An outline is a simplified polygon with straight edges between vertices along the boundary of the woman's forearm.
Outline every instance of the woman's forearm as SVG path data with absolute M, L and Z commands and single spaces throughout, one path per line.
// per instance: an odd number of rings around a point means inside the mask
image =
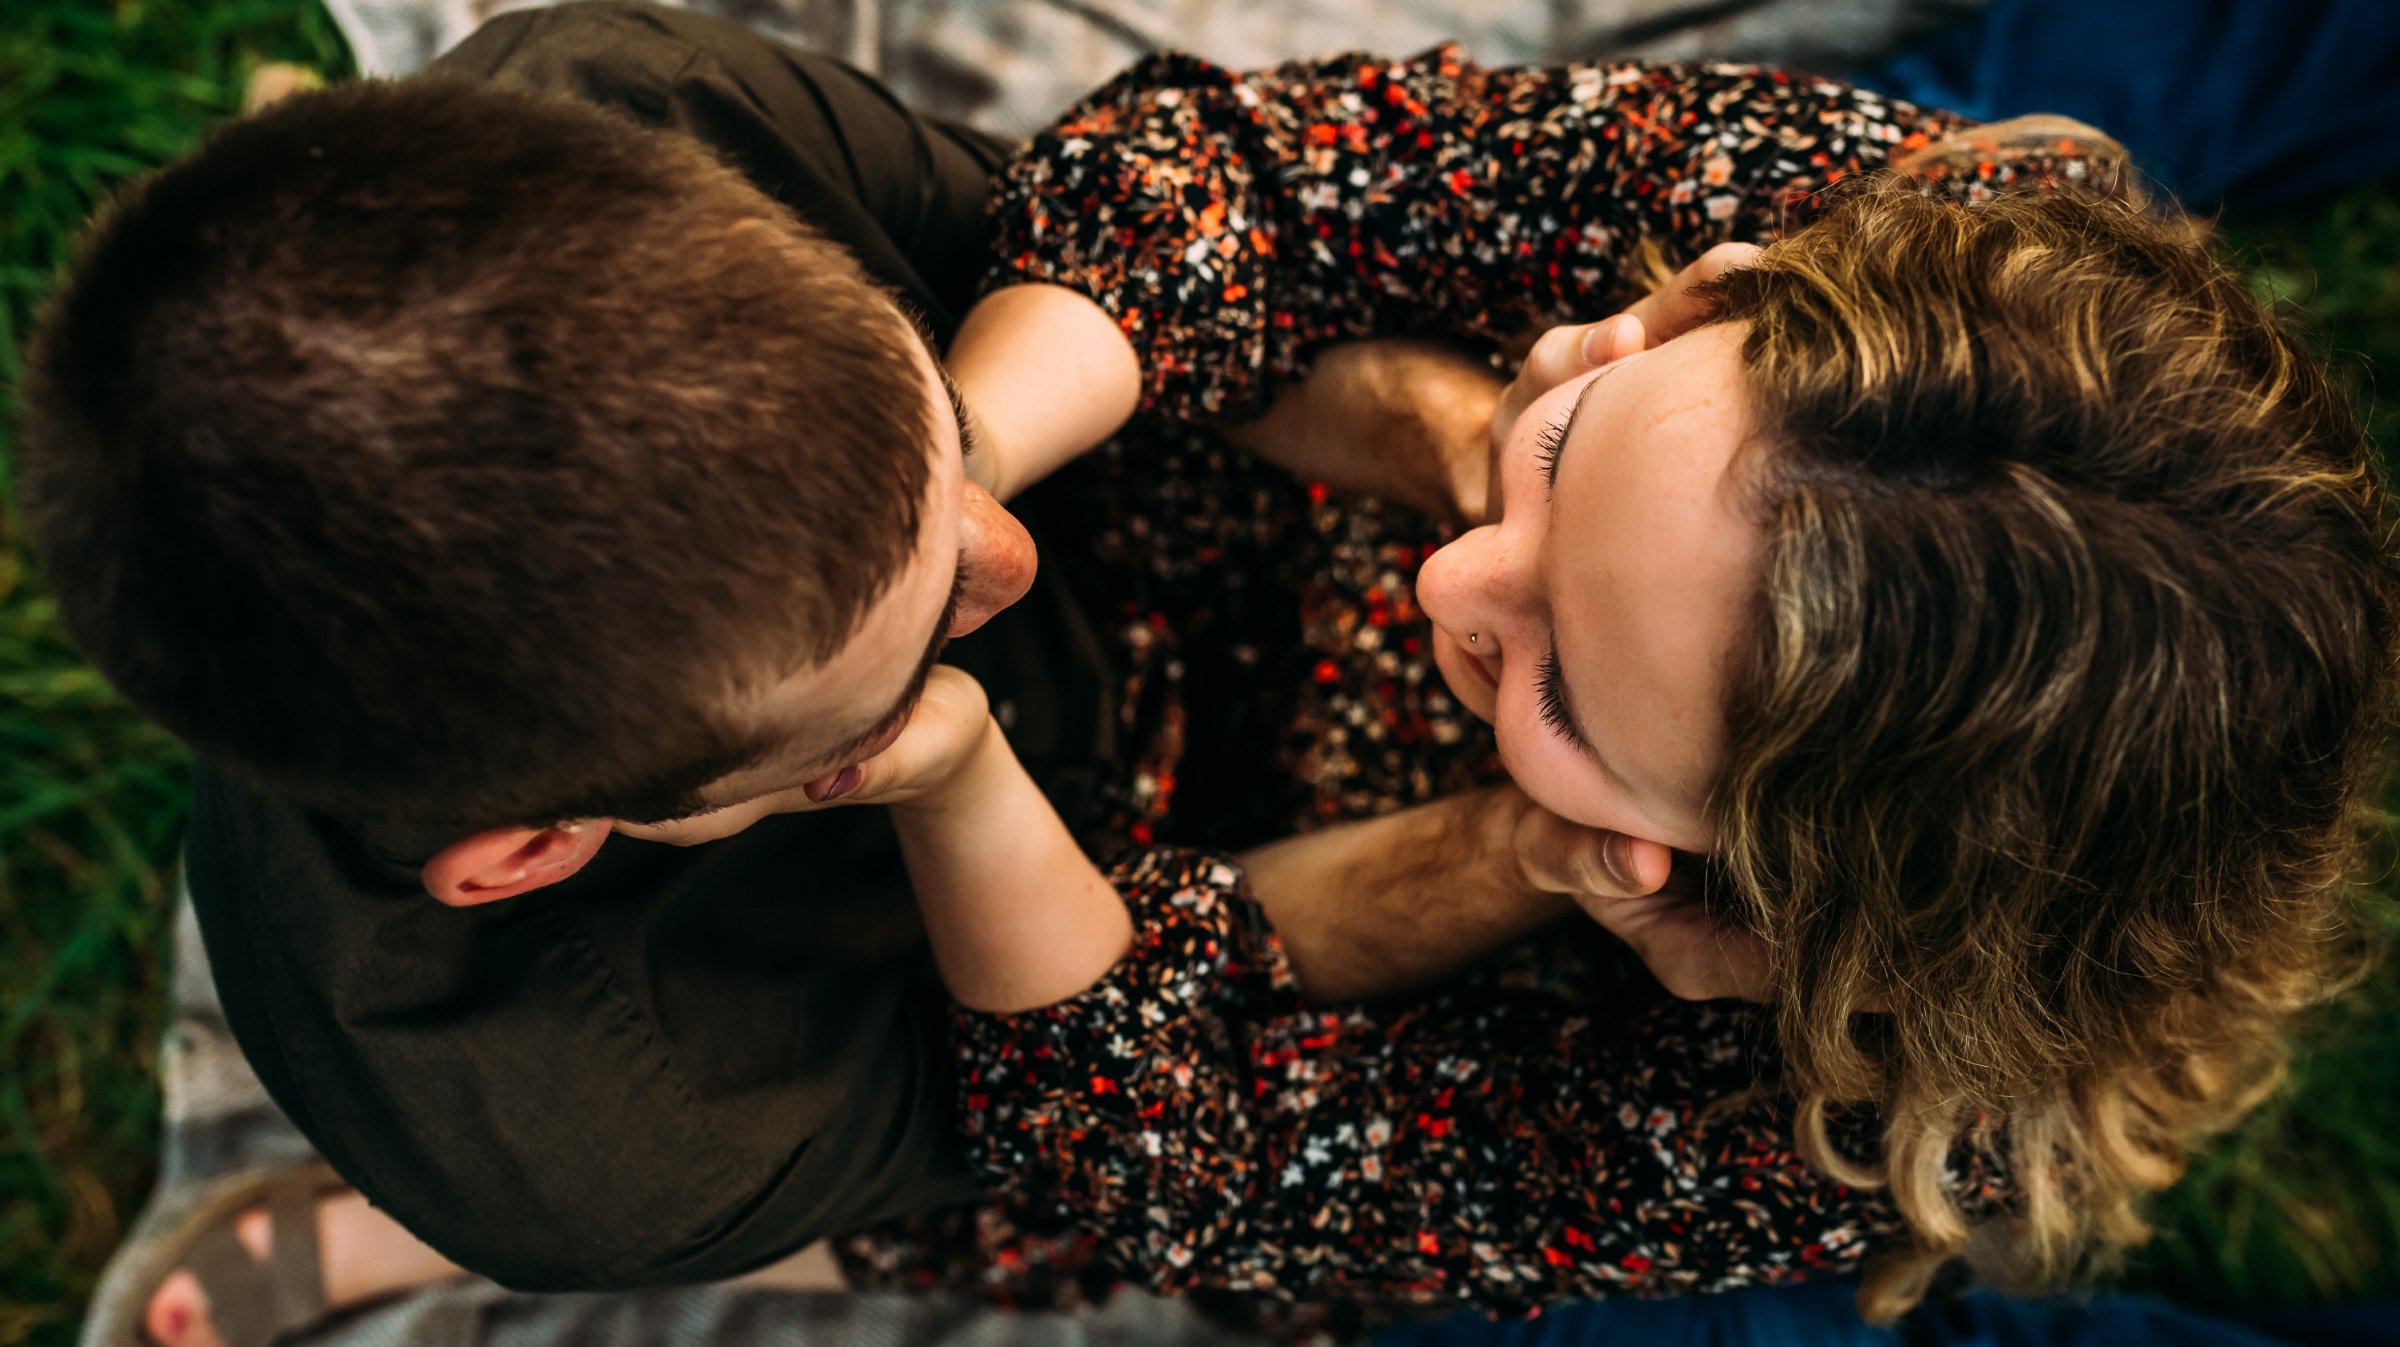
M 1082 294 L 1052 284 L 1007 285 L 985 296 L 968 311 L 945 359 L 962 399 L 975 417 L 986 463 L 970 462 L 970 472 L 1003 502 L 1113 434 L 1132 413 L 1138 400 L 1141 374 L 1133 347 L 1104 309 Z
M 1129 954 L 1088 995 L 1019 1015 L 960 1014 L 961 1118 L 972 1161 L 1029 1212 L 1094 1239 L 1101 1258 L 1153 1292 L 1226 1291 L 1303 1302 L 1358 1300 L 1519 1314 L 1544 1303 L 1607 1296 L 1694 1293 L 1847 1268 L 1898 1225 L 1888 1202 L 1812 1173 L 1796 1153 L 1772 1092 L 1761 1092 L 1754 1022 L 1714 1006 L 1665 1001 L 1624 968 L 1588 967 L 1575 986 L 1492 985 L 1388 1010 L 1307 1006 L 1238 868 L 1210 855 L 1154 848 L 1121 866 L 1113 877 L 1141 932 Z
M 1132 938 L 1130 918 L 1114 887 L 1086 857 L 1016 758 L 995 723 L 989 725 L 971 760 L 942 791 L 891 807 L 905 861 L 942 977 L 956 1000 L 974 1010 L 1009 1014 L 1055 1003 L 1091 987 L 1122 957 Z

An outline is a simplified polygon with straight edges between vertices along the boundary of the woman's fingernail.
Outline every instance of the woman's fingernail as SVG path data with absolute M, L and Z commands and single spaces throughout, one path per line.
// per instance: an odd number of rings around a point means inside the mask
M 1580 354 L 1583 363 L 1588 366 L 1595 366 L 1605 362 L 1610 347 L 1614 323 L 1613 319 L 1594 324 L 1583 340 Z
M 833 777 L 820 798 L 825 803 L 842 797 L 854 791 L 861 783 L 863 775 L 859 765 L 853 764 L 843 768 Z

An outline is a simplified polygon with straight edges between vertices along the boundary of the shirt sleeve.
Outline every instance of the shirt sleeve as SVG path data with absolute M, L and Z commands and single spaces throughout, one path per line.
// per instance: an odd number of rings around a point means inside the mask
M 995 175 L 1013 146 L 968 128 L 912 113 L 879 82 L 839 60 L 781 45 L 736 22 L 659 5 L 589 0 L 497 14 L 429 68 L 429 72 L 576 98 L 651 127 L 690 136 L 757 187 L 854 254 L 869 274 L 904 300 L 945 343 L 974 295 L 989 257 L 989 221 L 984 211 Z
M 1207 855 L 1160 849 L 1134 858 L 1114 876 L 1136 917 L 1135 948 L 1102 982 L 1067 1003 L 1007 1017 L 958 1012 L 964 1131 L 986 1181 L 1029 1217 L 1096 1236 L 1103 1260 L 1156 1292 L 1219 1290 L 1298 1301 L 1352 1300 L 1515 1313 L 1564 1299 L 1666 1295 L 1778 1283 L 1849 1267 L 1901 1225 L 1886 1201 L 1816 1175 L 1795 1154 L 1774 1102 L 1758 1090 L 1764 1030 L 1745 1009 L 1658 999 L 1611 1005 L 1502 982 L 1395 1012 L 1311 1007 L 1302 999 L 1280 946 L 1234 865 Z
M 1493 340 L 1614 310 L 1638 288 L 1643 239 L 1677 264 L 1721 241 L 1767 239 L 1810 216 L 1818 189 L 1885 165 L 1895 153 L 1923 146 L 1959 122 L 1840 82 L 1739 65 L 1599 65 L 1485 70 L 1448 45 L 1409 61 L 1346 57 L 1241 75 L 1179 53 L 1149 58 L 1094 94 L 1030 144 L 1006 171 L 993 202 L 998 260 L 988 284 L 1049 281 L 1090 295 L 1116 318 L 1143 360 L 1145 409 L 1188 419 L 1241 420 L 1258 414 L 1275 385 L 1303 370 L 1312 348 L 1338 338 L 1429 332 Z

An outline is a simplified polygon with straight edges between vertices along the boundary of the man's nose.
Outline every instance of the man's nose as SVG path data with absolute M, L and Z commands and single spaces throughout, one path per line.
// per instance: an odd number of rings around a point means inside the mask
M 973 631 L 1027 593 L 1038 566 L 1035 544 L 1019 520 L 981 487 L 970 482 L 965 487 L 965 503 L 961 522 L 958 603 L 949 635 L 956 638 Z

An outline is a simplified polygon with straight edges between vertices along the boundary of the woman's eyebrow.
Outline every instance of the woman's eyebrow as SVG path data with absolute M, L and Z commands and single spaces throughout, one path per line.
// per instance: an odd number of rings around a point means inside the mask
M 1603 368 L 1588 381 L 1577 397 L 1568 417 L 1560 430 L 1556 450 L 1551 453 L 1543 469 L 1549 483 L 1555 483 L 1563 455 L 1572 438 L 1576 423 L 1594 390 L 1602 380 L 1623 362 L 1619 362 Z

